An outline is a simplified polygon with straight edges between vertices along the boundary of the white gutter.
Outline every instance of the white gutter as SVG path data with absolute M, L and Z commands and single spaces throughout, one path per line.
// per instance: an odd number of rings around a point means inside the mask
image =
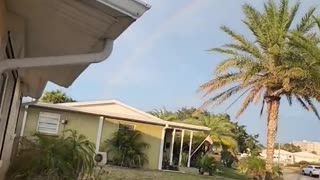
M 8 59 L 1 61 L 0 62 L 0 74 L 7 70 L 18 69 L 26 68 L 41 67 L 55 66 L 64 65 L 87 64 L 96 63 L 103 61 L 109 57 L 112 51 L 113 47 L 113 40 L 107 39 L 105 42 L 104 48 L 101 52 L 97 53 L 82 54 L 76 55 L 58 56 L 44 57 L 24 58 L 12 59 Z
M 145 12 L 151 8 L 151 6 L 139 0 L 96 0 L 96 1 L 106 5 L 113 8 L 114 9 L 135 19 L 137 19 L 142 16 Z

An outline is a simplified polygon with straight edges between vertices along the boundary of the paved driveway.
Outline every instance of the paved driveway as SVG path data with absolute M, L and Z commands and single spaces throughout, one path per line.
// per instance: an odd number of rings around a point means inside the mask
M 311 177 L 295 173 L 285 173 L 284 176 L 284 180 L 316 180 L 319 178 L 315 177 Z

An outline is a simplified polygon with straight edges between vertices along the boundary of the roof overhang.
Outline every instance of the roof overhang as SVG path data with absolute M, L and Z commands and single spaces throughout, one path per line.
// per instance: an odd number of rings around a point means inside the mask
M 67 111 L 87 114 L 106 117 L 107 118 L 118 119 L 128 121 L 139 122 L 137 123 L 151 124 L 165 127 L 166 128 L 171 129 L 176 128 L 174 129 L 187 130 L 197 132 L 206 132 L 210 131 L 210 128 L 204 126 L 200 126 L 189 124 L 174 122 L 166 121 L 158 118 L 148 113 L 139 110 L 135 108 L 116 100 L 110 100 L 108 101 L 83 102 L 65 103 L 57 104 L 53 104 L 38 102 L 24 103 L 23 106 L 27 106 L 34 107 L 52 109 L 62 111 Z M 144 116 L 138 116 L 121 113 L 108 112 L 104 111 L 81 108 L 81 106 L 87 105 L 100 104 L 104 104 L 115 103 L 123 106 L 142 114 Z
M 47 81 L 51 81 L 59 85 L 66 87 L 70 86 L 79 75 L 92 63 L 96 63 L 107 59 L 112 50 L 112 42 L 138 18 L 151 7 L 137 0 L 51 0 L 30 0 L 26 1 L 16 0 L 6 0 L 7 14 L 7 24 L 14 52 L 15 57 L 0 62 L 1 71 L 15 69 L 19 71 L 23 84 L 23 92 L 25 96 L 40 97 Z

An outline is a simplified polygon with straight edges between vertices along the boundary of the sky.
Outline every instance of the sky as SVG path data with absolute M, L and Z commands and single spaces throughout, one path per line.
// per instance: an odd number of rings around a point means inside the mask
M 164 108 L 173 111 L 183 107 L 199 107 L 207 99 L 197 92 L 199 86 L 212 78 L 215 66 L 225 58 L 222 55 L 206 51 L 211 48 L 218 47 L 231 41 L 219 28 L 225 24 L 237 32 L 249 37 L 252 36 L 241 21 L 243 18 L 242 5 L 247 2 L 261 10 L 264 0 L 173 0 L 144 0 L 153 7 L 133 24 L 116 40 L 112 54 L 107 60 L 101 63 L 92 65 L 76 80 L 72 86 L 66 89 L 49 83 L 46 90 L 52 90 L 59 89 L 64 91 L 70 96 L 78 101 L 85 101 L 115 99 L 145 111 Z M 302 140 L 315 141 L 320 141 L 320 121 L 311 112 L 307 112 L 296 105 L 290 107 L 285 100 L 281 100 L 277 141 L 282 143 Z M 235 114 L 240 104 L 236 104 L 226 112 L 226 108 L 231 101 L 226 102 L 209 110 L 215 113 L 229 113 L 234 121 L 246 126 L 249 133 L 260 135 L 259 139 L 264 145 L 266 142 L 266 118 L 259 115 L 260 107 L 252 105 L 240 118 L 235 119 Z M 303 0 L 299 15 L 300 17 L 310 6 L 320 6 L 319 0 Z

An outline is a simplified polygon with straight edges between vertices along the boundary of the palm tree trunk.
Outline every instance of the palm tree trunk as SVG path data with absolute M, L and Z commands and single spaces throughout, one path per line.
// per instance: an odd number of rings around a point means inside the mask
M 266 169 L 266 175 L 265 179 L 268 180 L 272 180 L 272 173 L 274 154 L 274 147 L 276 134 L 278 123 L 278 118 L 280 101 L 280 97 L 276 97 L 272 96 L 273 97 L 266 97 L 267 107 L 268 114 L 267 125 L 267 146 Z

